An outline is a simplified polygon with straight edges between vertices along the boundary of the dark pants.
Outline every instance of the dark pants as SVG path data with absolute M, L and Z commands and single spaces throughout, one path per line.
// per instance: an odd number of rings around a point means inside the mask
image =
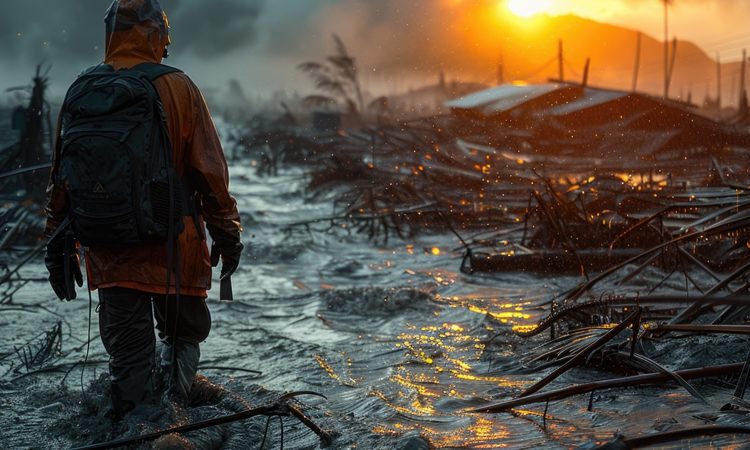
M 99 290 L 99 319 L 100 333 L 104 346 L 110 357 L 109 363 L 113 409 L 116 417 L 120 417 L 140 405 L 155 403 L 161 386 L 156 386 L 155 377 L 157 366 L 155 347 L 154 318 L 160 338 L 164 344 L 160 365 L 163 370 L 164 387 L 169 393 L 186 398 L 196 372 L 200 355 L 199 344 L 207 338 L 211 327 L 211 318 L 205 300 L 199 297 L 180 296 L 179 304 L 174 296 L 156 295 L 126 288 L 106 288 Z

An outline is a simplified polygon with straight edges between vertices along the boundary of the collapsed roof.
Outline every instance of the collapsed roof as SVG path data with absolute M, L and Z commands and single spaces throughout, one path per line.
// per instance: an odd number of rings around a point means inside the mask
M 446 102 L 445 106 L 457 117 L 495 123 L 511 130 L 531 130 L 536 139 L 566 139 L 566 145 L 577 145 L 587 150 L 603 151 L 602 143 L 611 150 L 613 141 L 625 143 L 630 139 L 649 143 L 646 153 L 653 156 L 657 153 L 676 149 L 689 150 L 699 147 L 706 148 L 720 148 L 728 146 L 750 147 L 750 140 L 746 134 L 701 114 L 698 109 L 689 104 L 663 99 L 640 93 L 589 87 L 564 83 L 548 83 L 532 85 L 507 84 L 476 92 L 460 98 Z

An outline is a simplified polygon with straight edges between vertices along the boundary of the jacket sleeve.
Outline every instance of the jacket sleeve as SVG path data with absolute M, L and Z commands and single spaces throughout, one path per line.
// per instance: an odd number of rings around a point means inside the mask
M 205 222 L 213 240 L 223 244 L 230 245 L 239 242 L 242 229 L 235 199 L 229 195 L 229 177 L 227 164 L 217 132 L 205 101 L 198 88 L 191 82 L 189 82 L 193 107 L 192 126 L 186 142 L 187 175 L 197 193 L 198 209 Z
M 52 163 L 48 185 L 46 190 L 47 196 L 47 203 L 45 207 L 46 217 L 45 236 L 49 238 L 63 221 L 68 213 L 68 207 L 65 187 L 61 185 L 58 178 L 60 153 L 61 149 L 61 119 L 58 117 L 56 132 L 56 143 L 53 150 Z

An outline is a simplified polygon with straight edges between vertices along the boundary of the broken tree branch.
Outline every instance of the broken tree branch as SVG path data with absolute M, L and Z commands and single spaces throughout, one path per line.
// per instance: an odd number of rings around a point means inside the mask
M 521 393 L 520 397 L 525 397 L 536 392 L 545 386 L 583 360 L 592 352 L 599 348 L 614 338 L 631 325 L 639 321 L 641 310 L 639 308 L 628 316 L 625 320 L 610 330 L 602 336 L 584 348 L 571 359 L 538 382 L 531 386 Z
M 471 409 L 467 412 L 480 413 L 499 413 L 520 406 L 548 401 L 563 399 L 575 395 L 610 388 L 635 386 L 661 383 L 674 380 L 670 375 L 663 373 L 651 373 L 605 380 L 571 386 L 556 390 L 513 399 L 490 403 L 480 407 Z M 729 375 L 739 372 L 742 368 L 744 363 L 735 363 L 722 365 L 688 369 L 676 371 L 674 372 L 685 380 Z

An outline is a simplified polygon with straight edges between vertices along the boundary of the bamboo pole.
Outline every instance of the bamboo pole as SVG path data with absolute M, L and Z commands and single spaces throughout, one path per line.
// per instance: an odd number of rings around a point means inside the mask
M 664 99 L 669 99 L 669 55 L 668 22 L 668 12 L 669 0 L 663 0 L 664 10 L 664 56 Z
M 582 84 L 583 87 L 587 87 L 588 83 L 590 66 L 590 58 L 587 58 L 584 68 L 584 70 Z
M 650 373 L 598 381 L 568 387 L 552 391 L 530 395 L 525 397 L 489 403 L 480 407 L 467 410 L 473 413 L 494 413 L 503 412 L 519 406 L 561 399 L 584 393 L 611 388 L 655 384 L 673 380 L 670 374 L 660 373 Z M 739 372 L 742 368 L 744 363 L 734 363 L 722 365 L 687 369 L 673 372 L 685 379 L 694 379 L 728 375 Z
M 750 334 L 750 325 L 706 325 L 684 324 L 663 324 L 648 330 L 655 332 L 677 332 L 700 333 L 742 334 Z
M 711 436 L 723 434 L 750 434 L 750 427 L 741 425 L 733 425 L 712 425 L 701 427 L 697 427 L 680 430 L 675 430 L 643 436 L 635 438 L 626 438 L 622 440 L 625 446 L 630 449 L 647 447 L 659 444 L 706 436 Z
M 719 111 L 721 111 L 722 103 L 722 89 L 721 72 L 721 68 L 720 55 L 718 51 L 716 55 L 717 71 L 717 104 Z
M 637 35 L 636 52 L 634 68 L 632 87 L 632 91 L 636 93 L 639 74 L 640 66 L 641 51 L 642 41 L 642 33 L 638 31 Z

